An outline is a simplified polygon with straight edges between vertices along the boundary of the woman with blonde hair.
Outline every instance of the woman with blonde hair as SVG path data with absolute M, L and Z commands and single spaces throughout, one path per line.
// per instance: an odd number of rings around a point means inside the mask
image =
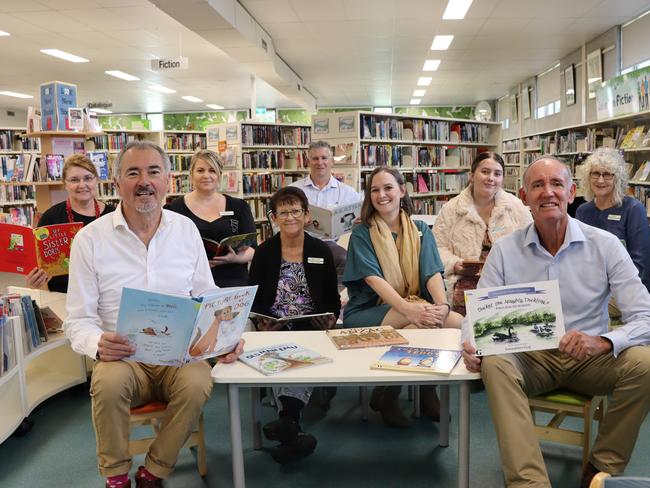
M 256 232 L 254 220 L 250 208 L 245 201 L 219 192 L 223 164 L 220 156 L 211 150 L 202 150 L 195 153 L 192 157 L 189 170 L 193 191 L 169 203 L 165 208 L 186 216 L 194 222 L 202 237 L 218 242 L 227 237 L 235 235 Z M 210 265 L 216 285 L 222 287 L 247 285 L 248 279 L 248 263 L 253 259 L 255 243 L 250 247 L 243 247 L 236 252 L 230 248 L 228 254 L 221 256 L 208 255 Z
M 67 195 L 66 200 L 51 207 L 44 212 L 38 222 L 38 226 L 42 226 L 76 222 L 80 222 L 87 225 L 98 218 L 115 210 L 113 206 L 101 202 L 96 199 L 98 182 L 98 173 L 96 167 L 86 155 L 80 154 L 73 154 L 66 159 L 62 171 L 62 179 Z M 44 270 L 35 268 L 26 276 L 28 287 L 39 288 L 47 284 L 49 291 L 66 293 L 68 285 L 68 275 L 57 276 L 50 278 Z
M 647 218 L 647 211 L 643 204 L 633 197 L 626 195 L 628 180 L 626 164 L 622 156 L 617 150 L 609 148 L 599 148 L 588 157 L 583 165 L 583 173 L 582 186 L 586 202 L 577 209 L 576 218 L 585 223 L 605 230 L 617 236 L 626 248 L 639 272 L 639 276 L 646 288 L 650 289 L 650 229 Z

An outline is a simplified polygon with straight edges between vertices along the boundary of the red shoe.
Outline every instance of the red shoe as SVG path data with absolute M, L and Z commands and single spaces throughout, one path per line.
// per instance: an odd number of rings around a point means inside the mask
M 163 488 L 162 479 L 158 478 L 154 479 L 155 480 L 150 480 L 146 478 L 144 472 L 145 468 L 144 466 L 140 466 L 137 471 L 135 478 L 135 484 L 136 488 Z

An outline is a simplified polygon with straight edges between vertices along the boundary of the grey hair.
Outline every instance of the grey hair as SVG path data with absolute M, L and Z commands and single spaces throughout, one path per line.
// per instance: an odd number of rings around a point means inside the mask
M 330 144 L 326 141 L 322 140 L 316 140 L 318 141 L 313 141 L 309 144 L 308 151 L 309 153 L 313 150 L 319 149 L 323 148 L 328 150 L 331 158 L 333 154 Z
M 113 178 L 119 178 L 122 160 L 126 152 L 132 149 L 137 151 L 152 150 L 156 151 L 160 156 L 163 163 L 164 172 L 168 175 L 171 170 L 171 164 L 168 156 L 160 146 L 152 142 L 144 140 L 127 142 L 116 158 L 113 168 Z
M 583 165 L 583 172 L 582 181 L 584 197 L 588 201 L 594 200 L 594 194 L 591 187 L 590 174 L 594 168 L 603 168 L 614 175 L 613 201 L 616 206 L 621 205 L 626 194 L 626 189 L 628 185 L 628 177 L 625 160 L 618 150 L 611 148 L 600 147 L 587 158 Z
M 540 161 L 544 160 L 548 160 L 555 161 L 559 163 L 563 166 L 565 174 L 565 179 L 567 183 L 567 186 L 569 186 L 573 183 L 573 179 L 571 171 L 567 165 L 562 161 L 556 157 L 551 155 L 542 155 L 533 161 L 525 170 L 523 174 L 522 181 L 523 187 L 527 189 L 526 182 L 527 173 L 531 167 Z

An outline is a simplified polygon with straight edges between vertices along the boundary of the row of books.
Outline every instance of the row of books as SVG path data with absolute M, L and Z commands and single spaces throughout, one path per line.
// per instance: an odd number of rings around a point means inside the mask
M 360 138 L 365 139 L 380 139 L 453 142 L 488 143 L 490 133 L 489 126 L 483 124 L 469 123 L 452 123 L 445 121 L 414 119 L 401 119 L 389 118 L 373 115 L 361 115 L 361 129 Z
M 303 169 L 308 167 L 308 158 L 307 151 L 301 150 L 261 150 L 263 151 L 244 152 L 242 155 L 242 167 L 245 169 Z
M 171 171 L 189 171 L 192 155 L 186 154 L 170 154 L 169 156 L 171 167 Z
M 19 144 L 19 140 L 18 133 L 14 130 L 2 130 L 0 133 L 0 151 L 7 151 L 22 150 L 17 148 Z
M 641 164 L 637 170 L 634 174 L 632 178 L 633 181 L 639 181 L 643 182 L 650 181 L 650 161 L 646 161 L 641 163 Z M 640 200 L 644 202 L 646 200 Z
M 504 141 L 503 144 L 503 151 L 518 151 L 520 148 L 520 140 L 518 139 L 511 139 L 513 140 Z
M 416 196 L 419 193 L 442 192 L 460 192 L 467 185 L 468 179 L 468 173 L 463 173 L 425 172 L 427 173 L 407 173 L 405 176 L 409 193 Z
M 7 223 L 11 224 L 31 227 L 35 221 L 36 215 L 35 208 L 29 204 L 24 206 L 16 206 L 4 207 L 0 209 L 0 223 Z
M 474 147 L 428 146 L 424 147 L 393 145 L 381 145 L 363 144 L 361 154 L 361 167 L 368 167 L 382 166 L 397 167 L 439 167 L 446 166 L 456 168 L 469 168 L 472 161 L 478 153 L 478 149 Z
M 168 151 L 180 150 L 183 151 L 194 151 L 206 149 L 206 134 L 188 133 L 184 133 L 182 134 L 166 134 L 165 139 L 164 148 Z
M 503 154 L 503 158 L 506 165 L 519 165 L 520 161 L 520 154 L 518 153 L 510 153 L 506 154 Z
M 299 175 L 277 174 L 243 174 L 242 179 L 243 192 L 245 195 L 256 194 L 260 194 L 273 193 L 281 188 L 289 185 L 302 177 Z
M 105 134 L 93 137 L 89 139 L 90 145 L 94 145 L 94 150 L 99 151 L 119 151 L 131 141 L 139 140 L 143 137 L 137 134 L 123 133 L 116 133 L 112 134 Z
M 415 211 L 415 214 L 426 215 L 437 215 L 440 211 L 443 205 L 449 201 L 449 197 L 443 196 L 438 196 L 434 198 L 422 198 L 414 199 L 413 203 Z
M 35 190 L 33 186 L 17 185 L 0 185 L 0 202 L 6 204 L 10 204 L 14 202 L 18 202 L 31 201 L 35 199 Z
M 273 126 L 248 125 L 243 124 L 241 128 L 242 130 L 242 145 L 285 145 L 289 146 L 300 145 L 308 145 L 311 141 L 311 129 L 307 127 Z
M 650 209 L 650 187 L 646 186 L 637 186 L 632 186 L 634 193 L 634 197 L 641 201 L 645 205 L 646 209 Z
M 33 154 L 26 153 L 17 155 L 0 155 L 0 181 L 7 182 L 24 182 L 57 181 L 61 179 L 64 162 L 64 156 L 61 154 L 47 154 L 40 156 Z M 91 151 L 86 154 L 96 167 L 100 179 L 105 180 L 110 178 L 108 157 L 106 153 L 101 151 Z
M 0 377 L 11 370 L 17 363 L 15 347 L 14 329 L 11 326 L 11 324 L 8 320 L 8 315 L 5 314 L 4 311 L 0 311 Z

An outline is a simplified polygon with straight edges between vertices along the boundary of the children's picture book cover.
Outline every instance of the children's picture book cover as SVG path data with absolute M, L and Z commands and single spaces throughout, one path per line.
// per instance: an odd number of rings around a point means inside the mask
M 70 247 L 73 239 L 77 232 L 83 227 L 83 223 L 68 223 L 32 228 L 19 225 L 0 223 L 0 272 L 6 272 L 26 275 L 36 267 L 43 269 L 50 277 L 68 274 L 69 268 Z
M 94 152 L 86 152 L 88 157 L 96 168 L 98 175 L 100 180 L 108 180 L 110 176 L 109 173 L 109 167 L 108 156 L 106 152 L 100 151 Z
M 326 331 L 327 335 L 338 349 L 353 349 L 384 346 L 408 344 L 408 340 L 391 326 L 379 326 L 375 327 L 366 327 L 342 329 L 331 329 Z
M 226 237 L 218 242 L 212 239 L 206 238 L 202 238 L 209 260 L 216 256 L 222 256 L 228 254 L 228 248 L 232 248 L 237 253 L 241 247 L 250 246 L 256 242 L 257 236 L 256 232 L 251 233 L 237 234 L 237 235 Z
M 527 283 L 464 291 L 467 315 L 467 323 L 473 336 L 478 356 L 551 349 L 557 348 L 560 340 L 565 331 L 559 288 L 557 280 Z
M 221 355 L 232 351 L 238 343 L 244 330 L 249 312 L 258 286 L 213 289 L 197 297 L 170 294 L 130 288 L 123 288 L 116 332 L 125 336 L 136 346 L 136 353 L 129 359 L 149 364 L 172 366 L 180 366 L 185 363 Z
M 321 355 L 320 353 L 310 350 L 296 343 L 286 343 L 245 351 L 239 358 L 243 363 L 266 375 L 274 375 L 292 369 L 327 363 L 332 362 L 332 359 Z
M 362 202 L 361 200 L 355 203 L 331 207 L 321 207 L 314 205 L 309 205 L 309 210 L 312 221 L 304 228 L 309 232 L 320 235 L 327 238 L 336 239 L 341 235 L 352 230 L 353 224 L 360 216 Z
M 377 362 L 371 365 L 371 369 L 386 369 L 400 371 L 437 374 L 449 374 L 456 364 L 461 356 L 461 351 L 457 350 L 449 350 L 404 346 L 391 346 L 389 350 L 382 355 Z
M 64 161 L 64 155 L 60 154 L 46 154 L 45 157 L 47 175 L 47 179 L 50 181 L 60 180 L 62 176 L 62 172 Z

